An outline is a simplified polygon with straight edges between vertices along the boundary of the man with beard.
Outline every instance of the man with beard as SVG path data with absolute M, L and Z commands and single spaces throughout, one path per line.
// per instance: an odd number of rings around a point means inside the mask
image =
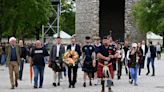
M 108 50 L 109 54 L 114 56 L 116 53 L 116 45 L 111 36 L 109 36 L 107 37 L 109 46 Z M 113 80 L 114 78 L 114 77 L 116 69 L 116 58 L 112 58 L 111 60 L 112 64 L 112 69 L 113 67 L 112 71 L 110 68 L 110 72 L 111 74 Z M 112 85 L 115 85 L 113 83 L 112 81 Z
M 108 37 L 103 37 L 103 41 L 102 42 L 103 44 L 104 45 L 100 46 L 99 51 L 97 54 L 97 58 L 98 58 L 100 59 L 98 63 L 98 70 L 97 68 L 98 73 L 97 74 L 98 78 L 101 78 L 101 82 L 102 88 L 101 92 L 105 92 L 105 79 L 107 82 L 108 92 L 112 92 L 111 88 L 112 84 L 111 78 L 112 80 L 112 75 L 110 71 L 113 71 L 113 68 L 111 59 L 114 58 L 114 54 L 113 56 L 110 52 L 110 48 L 109 41 L 107 40 L 110 40 L 106 38 Z

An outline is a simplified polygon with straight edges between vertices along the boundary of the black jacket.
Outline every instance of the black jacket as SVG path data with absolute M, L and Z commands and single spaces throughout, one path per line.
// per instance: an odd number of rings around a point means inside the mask
M 145 46 L 145 56 L 147 54 L 148 50 L 148 46 L 146 44 Z
M 150 44 L 150 49 L 151 57 L 154 58 L 156 57 L 156 50 L 155 46 L 151 45 Z
M 75 50 L 78 54 L 80 58 L 81 55 L 81 50 L 80 45 L 76 44 L 75 49 Z M 71 44 L 67 46 L 67 50 L 71 50 Z

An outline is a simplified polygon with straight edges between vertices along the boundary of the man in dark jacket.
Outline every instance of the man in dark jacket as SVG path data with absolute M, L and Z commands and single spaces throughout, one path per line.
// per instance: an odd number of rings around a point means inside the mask
M 150 67 L 149 69 L 150 62 L 152 65 L 152 72 L 153 70 L 152 76 L 155 76 L 155 69 L 154 64 L 154 60 L 156 56 L 156 50 L 155 46 L 152 45 L 152 40 L 151 42 L 150 40 L 149 45 L 147 56 L 147 69 L 148 71 L 146 75 L 148 75 L 150 72 Z
M 68 66 L 68 74 L 69 84 L 69 88 L 71 88 L 71 85 L 74 89 L 75 87 L 75 85 L 77 77 L 78 63 L 76 63 L 75 66 Z M 67 50 L 72 50 L 77 52 L 80 58 L 81 54 L 81 50 L 80 45 L 76 44 L 76 40 L 73 36 L 73 38 L 71 38 L 71 44 L 67 46 Z M 71 73 L 73 73 L 73 80 L 71 74 Z M 77 60 L 77 62 L 78 62 L 78 61 Z M 72 72 L 72 70 L 73 70 L 73 71 Z

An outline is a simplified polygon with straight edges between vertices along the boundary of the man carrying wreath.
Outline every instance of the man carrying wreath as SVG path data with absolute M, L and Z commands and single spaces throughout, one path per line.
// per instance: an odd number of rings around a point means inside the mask
M 75 88 L 75 84 L 77 80 L 77 76 L 78 64 L 79 59 L 78 59 L 77 60 L 73 62 L 76 64 L 72 65 L 68 65 L 68 75 L 69 87 L 70 89 L 72 85 L 72 88 Z M 80 44 L 79 46 L 76 42 L 76 38 L 74 37 L 72 37 L 71 40 L 71 45 L 70 43 L 67 47 L 67 50 L 72 51 L 76 51 L 78 55 L 78 58 L 82 55 L 81 54 L 81 49 Z M 73 77 L 71 76 L 72 74 L 73 72 Z

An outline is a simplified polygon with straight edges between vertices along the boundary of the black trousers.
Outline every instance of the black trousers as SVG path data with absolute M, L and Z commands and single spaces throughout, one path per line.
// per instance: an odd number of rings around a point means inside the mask
M 144 68 L 145 64 L 145 57 L 144 55 L 142 60 L 144 61 L 142 63 L 144 64 L 140 67 L 143 68 Z
M 119 78 L 122 74 L 122 62 L 120 61 L 118 61 L 118 67 L 117 74 Z
M 68 79 L 69 79 L 69 83 L 70 85 L 75 85 L 76 82 L 76 79 L 77 79 L 77 70 L 78 70 L 78 66 L 76 65 L 76 66 L 68 66 Z M 73 77 L 72 77 L 72 73 L 73 73 Z M 73 79 L 72 79 L 73 78 Z

